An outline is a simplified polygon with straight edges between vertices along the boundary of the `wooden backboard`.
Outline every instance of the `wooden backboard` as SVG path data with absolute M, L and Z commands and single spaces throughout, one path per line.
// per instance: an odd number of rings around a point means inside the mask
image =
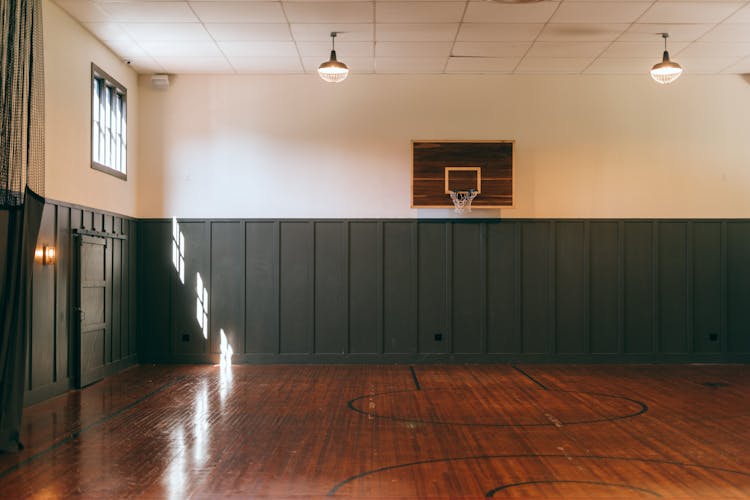
M 511 208 L 513 204 L 513 141 L 413 141 L 412 208 L 447 208 L 454 207 L 448 191 L 476 189 L 479 193 L 472 203 L 472 207 L 481 208 Z

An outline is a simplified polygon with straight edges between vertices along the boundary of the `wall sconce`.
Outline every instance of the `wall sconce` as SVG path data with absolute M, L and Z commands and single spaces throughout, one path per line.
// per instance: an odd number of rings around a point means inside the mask
M 45 246 L 35 249 L 35 260 L 43 265 L 54 265 L 56 262 L 56 250 L 54 246 Z

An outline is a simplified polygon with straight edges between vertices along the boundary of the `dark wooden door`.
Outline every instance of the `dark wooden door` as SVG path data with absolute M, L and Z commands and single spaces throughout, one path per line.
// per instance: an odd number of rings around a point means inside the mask
M 108 325 L 107 317 L 109 313 L 106 306 L 108 290 L 106 262 L 106 250 L 107 242 L 105 238 L 81 235 L 79 239 L 78 252 L 78 295 L 77 306 L 79 314 L 78 357 L 78 366 L 77 387 L 82 388 L 104 378 L 105 358 L 105 341 Z

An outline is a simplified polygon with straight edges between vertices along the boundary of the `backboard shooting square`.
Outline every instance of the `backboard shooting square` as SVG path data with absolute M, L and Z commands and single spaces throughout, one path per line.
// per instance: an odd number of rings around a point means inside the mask
M 479 192 L 472 204 L 474 208 L 511 208 L 513 204 L 513 141 L 413 141 L 412 204 L 412 208 L 450 208 L 454 206 L 450 196 L 450 190 L 464 191 L 471 189 Z

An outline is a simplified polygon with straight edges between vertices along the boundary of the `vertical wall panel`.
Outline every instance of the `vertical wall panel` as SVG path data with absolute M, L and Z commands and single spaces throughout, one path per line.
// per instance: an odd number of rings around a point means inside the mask
M 138 298 L 140 294 L 141 286 L 138 273 L 141 263 L 138 259 L 139 257 L 139 248 L 141 236 L 140 224 L 130 220 L 129 226 L 128 239 L 128 251 L 129 255 L 128 274 L 128 312 L 129 324 L 128 353 L 131 355 L 139 354 L 137 338 L 141 312 L 139 308 Z
M 209 292 L 209 322 L 211 326 L 209 336 L 212 352 L 220 354 L 220 330 L 224 331 L 234 352 L 244 352 L 245 282 L 245 246 L 244 223 L 239 222 L 211 222 L 211 276 Z
M 111 239 L 112 251 L 112 267 L 111 265 L 112 285 L 111 292 L 112 296 L 111 303 L 111 342 L 109 352 L 111 359 L 116 361 L 121 359 L 122 355 L 121 350 L 121 333 L 122 311 L 121 305 L 122 283 L 122 246 L 127 244 L 127 240 Z
M 521 259 L 522 275 L 522 348 L 524 353 L 542 353 L 549 352 L 550 345 L 549 330 L 550 323 L 549 304 L 549 253 L 550 249 L 549 222 L 523 222 L 521 230 L 522 240 L 522 254 Z
M 131 232 L 131 224 L 136 224 L 124 218 L 121 222 L 121 234 L 128 236 L 128 238 L 122 242 L 121 283 L 121 295 L 120 306 L 122 311 L 120 325 L 121 330 L 120 341 L 120 351 L 123 359 L 129 357 L 131 354 L 129 343 L 131 315 L 130 314 L 130 290 L 131 286 L 130 279 L 130 249 L 134 236 Z M 136 320 L 133 316 L 132 321 Z
M 379 291 L 379 277 L 382 273 L 378 266 L 381 249 L 378 236 L 378 222 L 369 222 L 351 221 L 349 231 L 349 347 L 351 353 L 377 353 L 380 348 L 378 340 L 380 335 L 382 297 Z
M 195 354 L 206 353 L 208 341 L 204 338 L 203 329 L 199 323 L 197 310 L 198 304 L 197 277 L 199 272 L 204 286 L 208 290 L 211 277 L 209 257 L 210 247 L 208 243 L 210 239 L 209 226 L 208 222 L 199 222 L 179 221 L 179 229 L 184 237 L 185 246 L 182 250 L 184 256 L 185 268 L 184 274 L 185 282 L 181 282 L 179 275 L 170 258 L 168 270 L 169 280 L 173 289 L 171 304 L 171 341 L 175 354 Z M 214 297 L 209 296 L 209 310 L 212 305 Z M 170 234 L 169 239 L 171 252 L 172 239 L 170 226 Z M 206 329 L 210 339 L 213 330 Z
M 385 222 L 384 227 L 384 351 L 390 353 L 413 353 L 417 351 L 416 315 L 416 305 L 414 299 L 414 293 L 417 285 L 415 278 L 416 262 L 414 262 L 413 233 L 416 227 L 414 222 Z
M 313 224 L 306 222 L 281 222 L 280 274 L 280 345 L 282 353 L 312 353 L 314 346 L 314 275 L 314 239 Z
M 556 298 L 556 345 L 558 353 L 582 353 L 586 351 L 585 338 L 584 272 L 584 222 L 558 222 L 556 226 L 556 243 L 555 266 L 556 278 L 555 282 Z
M 245 312 L 246 318 L 245 347 L 247 353 L 261 353 L 266 354 L 277 353 L 279 349 L 279 288 L 278 284 L 279 270 L 278 242 L 279 238 L 277 231 L 278 224 L 273 222 L 247 222 L 246 227 L 246 300 Z
M 652 222 L 626 222 L 624 227 L 624 348 L 626 353 L 647 353 L 653 350 L 653 273 Z
M 619 295 L 620 291 L 619 274 L 619 246 L 618 223 L 614 222 L 597 222 L 590 222 L 590 285 L 591 289 L 590 298 L 590 332 L 591 352 L 596 353 L 617 353 L 619 348 Z
M 348 324 L 347 255 L 348 249 L 346 243 L 347 232 L 346 223 L 342 222 L 316 222 L 315 228 L 315 352 L 322 353 L 347 353 L 348 334 L 347 329 Z
M 138 351 L 141 360 L 150 361 L 161 358 L 171 353 L 170 337 L 166 332 L 171 332 L 170 325 L 171 302 L 170 297 L 170 282 L 175 279 L 171 256 L 171 237 L 172 231 L 171 222 L 157 221 L 141 222 L 141 234 L 139 262 L 139 308 Z M 175 314 L 179 314 L 179 309 L 175 309 Z M 193 308 L 193 318 L 195 313 Z
M 717 222 L 695 222 L 693 228 L 693 348 L 696 353 L 720 352 L 720 338 L 722 318 L 721 309 L 721 225 Z
M 687 239 L 687 227 L 685 222 L 665 222 L 659 224 L 658 265 L 659 320 L 660 350 L 669 353 L 677 353 L 686 352 L 688 348 L 687 337 Z
M 449 330 L 447 326 L 446 309 L 446 276 L 447 272 L 446 249 L 446 239 L 447 227 L 445 223 L 428 221 L 418 223 L 419 242 L 418 273 L 419 301 L 418 308 L 419 352 L 428 353 L 441 353 L 450 352 Z M 435 335 L 440 335 L 442 340 L 435 339 Z
M 485 295 L 482 262 L 483 253 L 481 249 L 483 242 L 480 236 L 481 225 L 474 223 L 453 223 L 452 260 L 452 324 L 453 350 L 457 353 L 482 353 L 483 311 L 483 301 Z
M 34 259 L 32 283 L 32 318 L 30 342 L 30 361 L 31 389 L 36 389 L 54 382 L 55 354 L 56 341 L 55 334 L 55 265 L 43 265 L 41 259 Z M 47 246 L 55 246 L 56 236 L 56 206 L 49 204 L 45 204 L 43 210 L 37 243 L 37 249 Z
M 750 222 L 728 222 L 727 227 L 727 317 L 727 346 L 730 352 L 737 353 L 750 353 Z
M 56 318 L 56 369 L 55 380 L 60 381 L 68 378 L 68 371 L 72 331 L 70 327 L 70 313 L 71 305 L 69 292 L 71 285 L 73 268 L 72 251 L 72 237 L 70 225 L 70 211 L 68 207 L 58 206 L 57 211 L 57 240 L 56 249 L 57 253 L 55 302 Z
M 487 348 L 489 353 L 519 353 L 521 349 L 518 307 L 520 299 L 517 294 L 518 288 L 516 280 L 518 265 L 516 254 L 517 242 L 516 238 L 518 223 L 511 222 L 487 223 Z

